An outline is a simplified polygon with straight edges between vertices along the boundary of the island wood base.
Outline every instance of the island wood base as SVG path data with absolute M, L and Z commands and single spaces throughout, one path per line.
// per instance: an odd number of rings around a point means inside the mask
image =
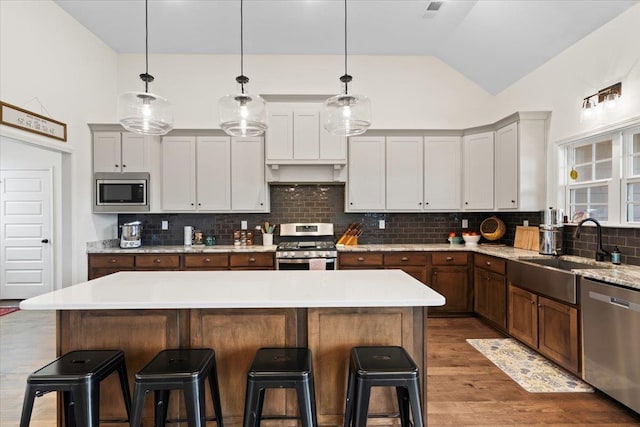
M 343 422 L 344 404 L 350 347 L 361 345 L 402 345 L 411 355 L 419 366 L 421 379 L 423 418 L 426 425 L 426 307 L 382 307 L 377 308 L 321 308 L 235 309 L 91 310 L 66 310 L 57 312 L 58 354 L 78 349 L 99 349 L 116 348 L 124 351 L 131 385 L 135 374 L 159 351 L 169 348 L 211 347 L 215 350 L 225 426 L 241 425 L 245 395 L 246 374 L 257 348 L 272 346 L 304 346 L 312 349 L 319 425 L 341 426 Z M 293 390 L 267 390 L 263 416 L 297 416 L 297 403 Z M 101 418 L 124 419 L 126 414 L 121 399 L 117 378 L 114 376 L 103 381 L 101 392 Z M 379 388 L 372 391 L 370 413 L 393 413 L 397 411 L 395 391 Z M 176 418 L 183 410 L 183 397 L 173 392 L 169 414 L 170 418 Z M 144 425 L 153 425 L 152 395 L 147 397 Z M 396 418 L 372 418 L 369 425 L 383 425 L 400 424 Z M 296 426 L 296 419 L 282 421 L 266 420 L 263 425 Z M 207 415 L 214 414 L 207 394 Z M 216 425 L 213 421 L 206 425 Z

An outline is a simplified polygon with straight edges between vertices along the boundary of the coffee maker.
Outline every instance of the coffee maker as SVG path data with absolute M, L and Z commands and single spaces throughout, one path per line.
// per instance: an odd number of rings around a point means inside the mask
M 550 206 L 547 210 L 543 211 L 543 222 L 539 226 L 539 253 L 545 255 L 562 255 L 563 251 L 563 211 L 560 209 L 555 209 Z

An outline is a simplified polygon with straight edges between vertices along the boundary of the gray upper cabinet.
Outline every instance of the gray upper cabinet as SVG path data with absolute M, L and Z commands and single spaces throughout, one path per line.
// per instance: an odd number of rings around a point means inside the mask
M 93 135 L 93 162 L 94 172 L 149 172 L 150 168 L 149 159 L 149 141 L 150 137 L 143 135 L 125 132 L 95 132 Z

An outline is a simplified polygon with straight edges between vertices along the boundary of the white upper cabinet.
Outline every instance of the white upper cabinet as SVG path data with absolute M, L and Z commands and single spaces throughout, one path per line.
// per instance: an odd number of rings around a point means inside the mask
M 461 206 L 462 178 L 462 151 L 461 147 L 462 141 L 461 137 L 452 136 L 432 137 L 424 137 L 424 210 L 459 210 Z
M 196 190 L 196 152 L 195 137 L 185 136 L 171 136 L 162 138 L 162 171 L 161 194 L 161 206 L 163 211 L 188 211 L 197 209 Z
M 493 210 L 494 206 L 494 132 L 486 132 L 472 135 L 463 136 L 463 209 L 474 210 Z
M 149 172 L 150 168 L 149 161 L 149 137 L 144 135 L 135 134 L 126 132 L 95 132 L 93 135 L 93 152 L 94 172 Z
M 346 211 L 380 211 L 385 209 L 385 137 L 350 137 L 349 142 L 349 158 L 346 207 Z
M 421 210 L 423 206 L 423 137 L 386 137 L 386 209 L 396 211 L 412 211 Z
M 233 211 L 254 212 L 269 212 L 267 194 L 268 196 L 267 185 L 265 179 L 264 140 L 262 137 L 249 137 L 245 138 L 231 138 L 231 205 Z
M 223 137 L 205 136 L 207 137 L 196 137 L 196 172 L 197 194 L 197 207 L 200 210 L 221 211 L 231 210 L 231 149 L 229 137 Z
M 329 134 L 322 125 L 321 115 L 322 104 L 308 102 L 284 103 L 268 103 L 268 118 L 269 126 L 265 134 L 266 154 L 266 163 L 275 165 L 282 164 L 346 164 L 346 137 L 339 137 Z
M 518 171 L 518 123 L 516 122 L 496 130 L 495 135 L 495 205 L 496 209 L 518 209 L 519 192 Z

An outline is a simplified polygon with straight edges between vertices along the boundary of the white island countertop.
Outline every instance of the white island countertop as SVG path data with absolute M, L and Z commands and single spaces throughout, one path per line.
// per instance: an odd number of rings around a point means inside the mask
M 20 308 L 26 310 L 170 309 L 209 308 L 291 308 L 334 307 L 369 307 L 440 306 L 445 304 L 445 298 L 413 277 L 399 270 L 281 271 L 147 271 L 119 272 L 25 300 L 20 303 Z

